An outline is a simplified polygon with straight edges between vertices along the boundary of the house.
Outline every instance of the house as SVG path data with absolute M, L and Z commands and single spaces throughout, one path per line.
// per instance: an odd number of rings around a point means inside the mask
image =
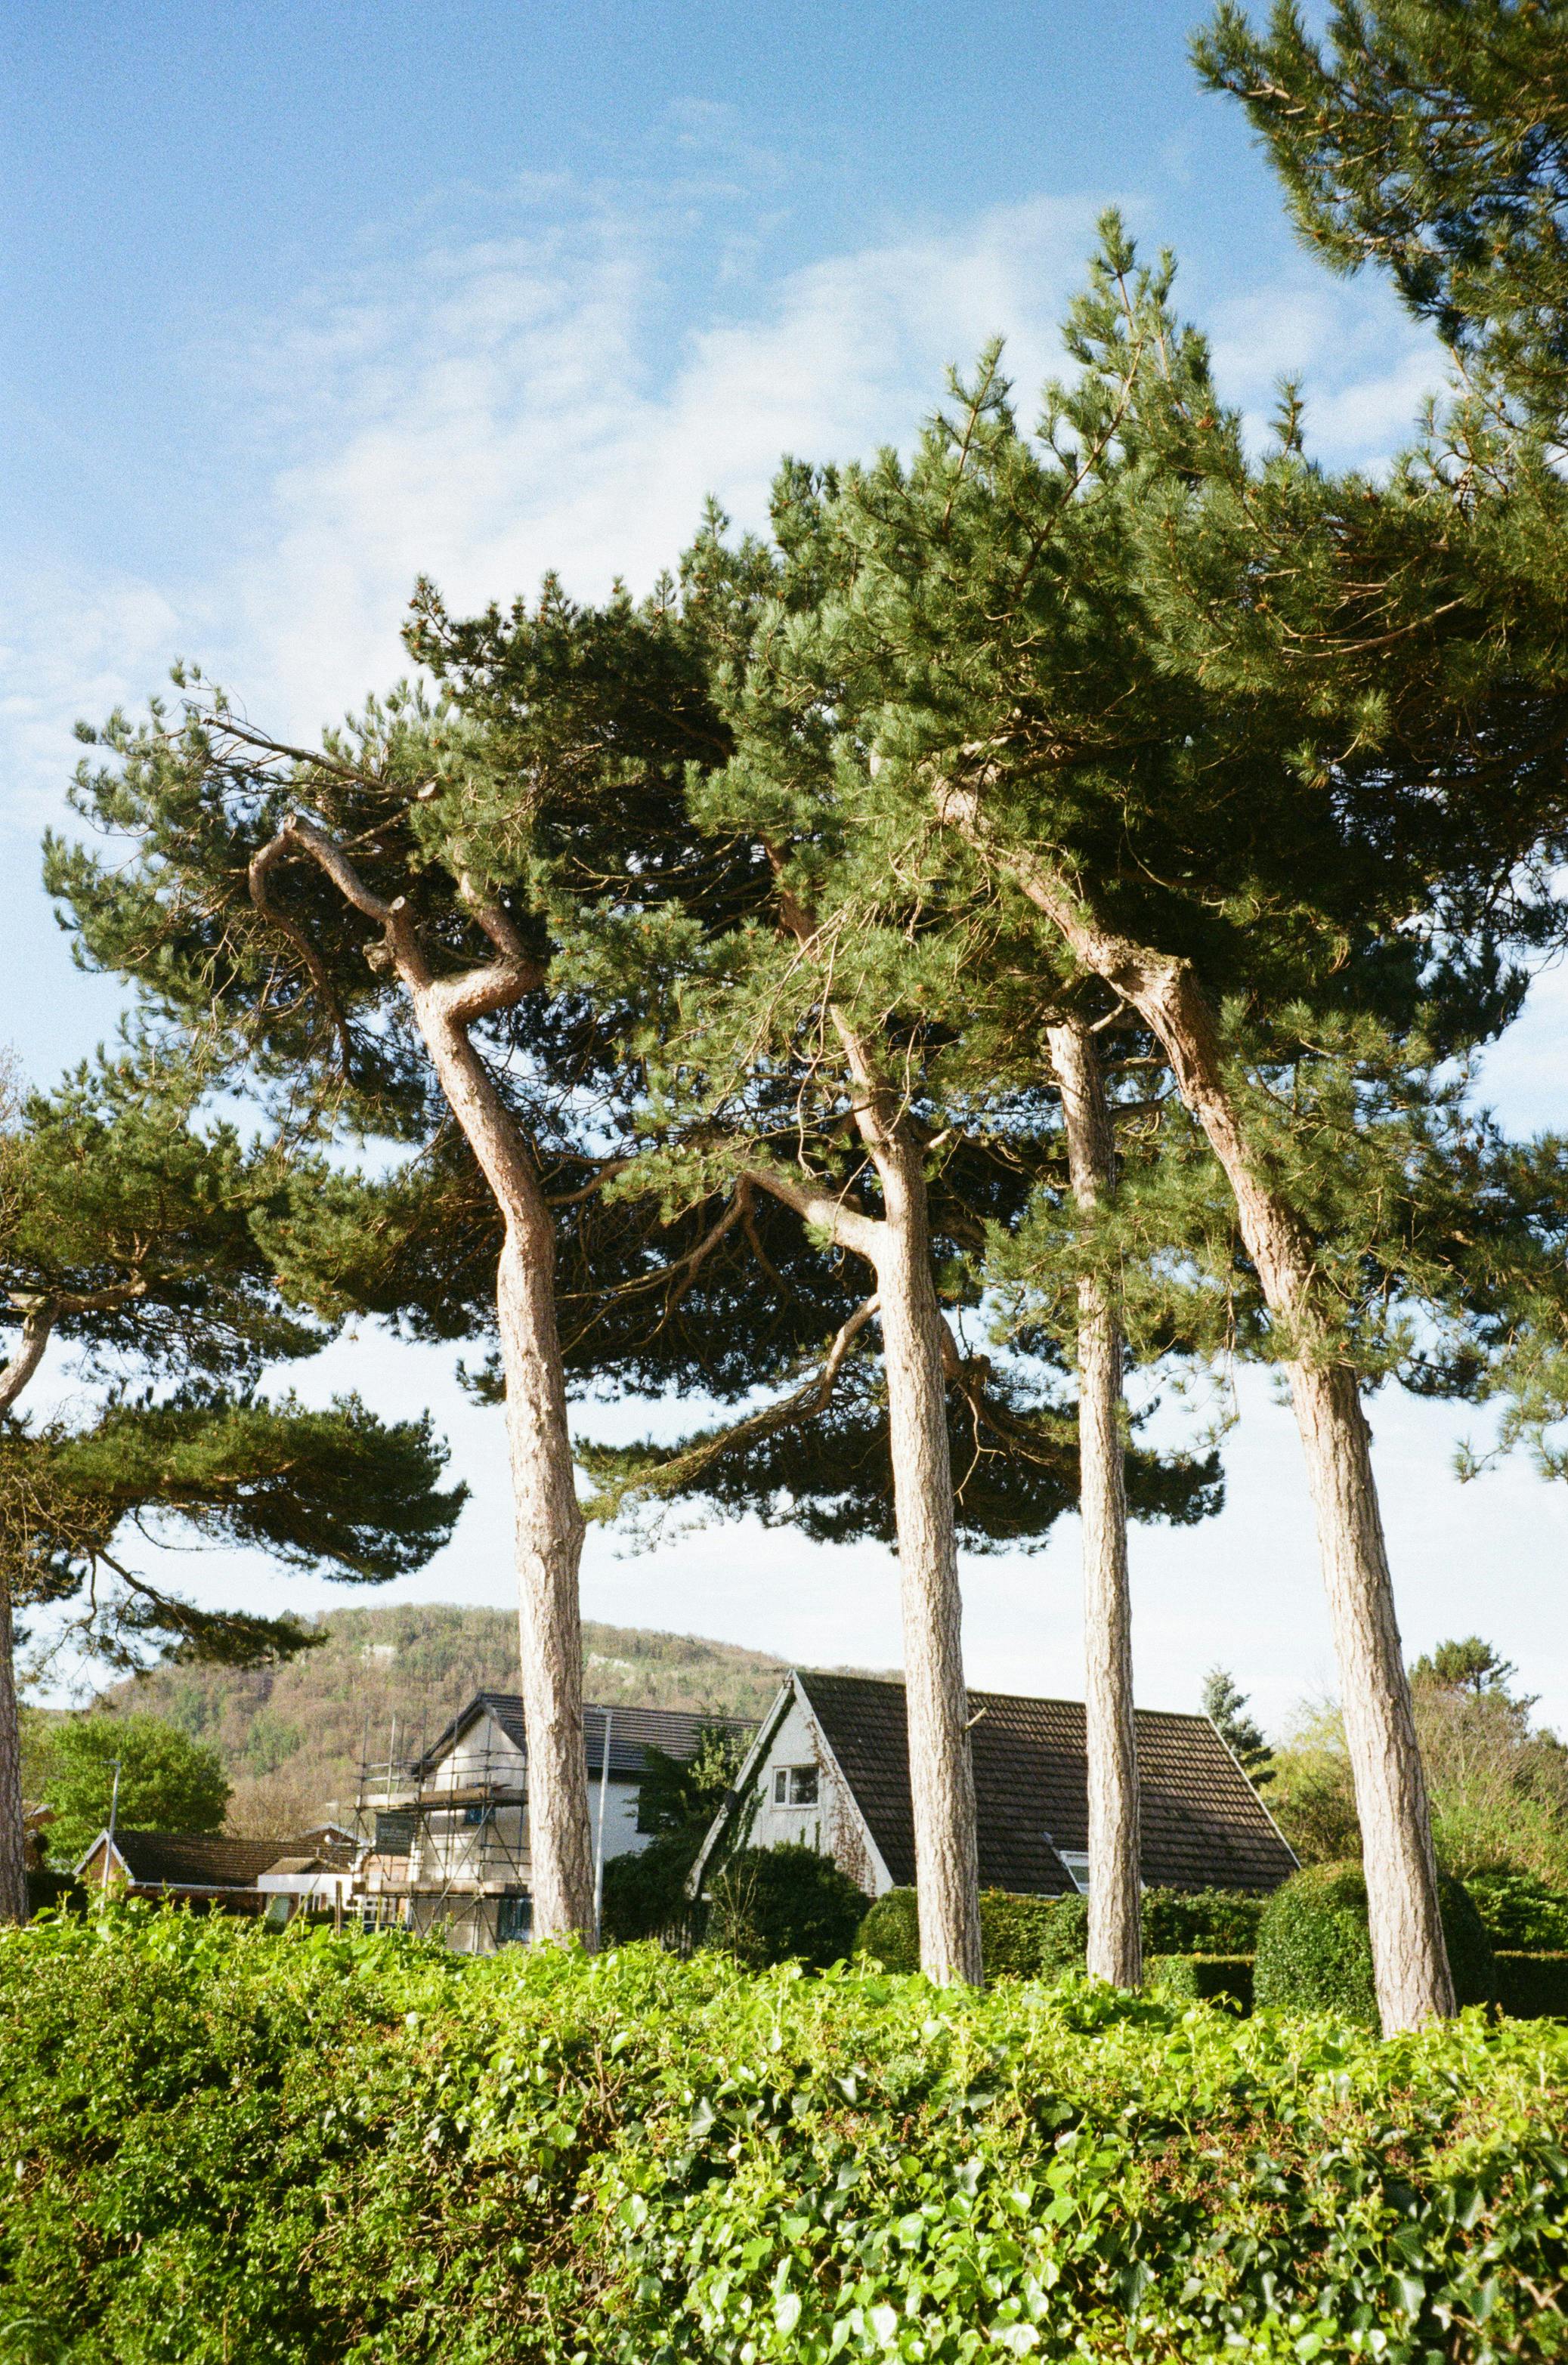
M 791 1670 L 761 1725 L 733 1791 L 707 1835 L 688 1886 L 694 1898 L 730 1846 L 802 1843 L 829 1855 L 872 1898 L 915 1881 L 904 1687 L 899 1679 Z M 1084 1710 L 1082 1703 L 971 1691 L 969 1695 L 981 1886 L 1047 1896 L 1087 1889 L 1089 1880 Z M 1136 1719 L 1142 1808 L 1142 1877 L 1145 1886 L 1269 1892 L 1295 1869 L 1295 1859 L 1236 1759 L 1206 1716 L 1137 1710 Z
M 339 1924 L 349 1907 L 355 1879 L 352 1855 L 345 1860 L 342 1855 L 306 1850 L 282 1855 L 257 1876 L 255 1886 L 276 1920 L 287 1920 L 296 1912 L 330 1913 Z M 291 1844 L 300 1851 L 300 1842 Z
M 245 1912 L 263 1912 L 267 1900 L 259 1880 L 280 1859 L 298 1853 L 298 1843 L 283 1836 L 256 1839 L 236 1838 L 225 1834 L 147 1833 L 117 1828 L 111 1840 L 107 1831 L 101 1832 L 73 1868 L 73 1876 L 92 1893 L 107 1889 L 110 1893 L 186 1903 L 205 1909 Z
M 351 1908 L 373 1927 L 392 1920 L 420 1932 L 444 1927 L 450 1944 L 464 1952 L 486 1952 L 532 1934 L 532 1900 L 526 1797 L 526 1744 L 521 1699 L 514 1695 L 479 1691 L 423 1754 L 375 1778 L 363 1802 L 366 1838 Z M 648 1844 L 638 1825 L 638 1791 L 650 1745 L 678 1759 L 691 1756 L 702 1731 L 718 1728 L 745 1740 L 756 1731 L 755 1721 L 651 1709 L 589 1705 L 584 1710 L 590 1827 L 605 1861 Z

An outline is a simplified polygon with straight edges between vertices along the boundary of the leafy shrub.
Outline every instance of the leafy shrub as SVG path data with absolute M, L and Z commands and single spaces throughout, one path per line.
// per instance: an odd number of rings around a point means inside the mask
M 1080 1896 L 1047 1898 L 989 1889 L 980 1895 L 983 1976 L 1052 1979 L 1083 1965 L 1087 1926 L 1087 1902 Z M 912 1889 L 893 1889 L 874 1903 L 860 1925 L 857 1951 L 891 1972 L 911 1973 L 920 1967 L 916 1892 Z
M 697 1852 L 683 1833 L 674 1833 L 652 1842 L 645 1849 L 607 1859 L 603 1870 L 602 1926 L 606 1944 L 622 1945 L 657 1937 L 685 1923 L 692 1911 L 685 1893 L 685 1883 Z
M 833 1858 L 801 1843 L 739 1851 L 730 1857 L 710 1888 L 707 1943 L 755 1969 L 793 1960 L 822 1969 L 850 1956 L 868 1905 L 864 1892 L 839 1869 Z
M 873 1902 L 860 1924 L 857 1942 L 858 1954 L 890 1972 L 911 1975 L 919 1969 L 919 1937 L 916 1891 L 912 1888 L 894 1887 Z
M 1502 2012 L 1518 2019 L 1552 2018 L 1568 2020 L 1568 1952 L 1498 1952 L 1496 1956 L 1497 2001 Z
M 1372 2028 L 1378 2023 L 1364 1874 L 1360 1863 L 1311 1866 L 1294 1875 L 1268 1900 L 1260 1921 L 1256 1959 L 1255 1999 L 1259 2007 L 1299 2012 L 1330 2010 Z M 1456 1993 L 1461 2006 L 1491 2001 L 1495 1995 L 1495 1967 L 1490 1939 L 1462 1884 L 1447 1874 L 1439 1876 L 1439 1905 Z
M 1141 1907 L 1142 1941 L 1146 1956 L 1174 1955 L 1242 1956 L 1254 1954 L 1265 1898 L 1241 1892 L 1220 1889 L 1183 1891 L 1155 1888 L 1144 1891 Z
M 982 1962 L 986 1978 L 1003 1977 L 1051 1979 L 1081 1964 L 1087 1927 L 1085 1900 L 1076 1896 L 1055 1898 L 1017 1895 L 992 1889 L 980 1893 Z
M 70 1872 L 58 1869 L 29 1867 L 26 1875 L 27 1897 L 29 1915 L 68 1907 L 81 1911 L 88 1902 L 88 1891 Z
M 272 1941 L 242 1923 L 128 1908 L 0 1934 L 0 2351 L 11 2365 L 822 2365 L 830 2359 L 980 2365 L 991 2356 L 1225 2361 L 1545 2363 L 1567 2356 L 1568 2031 L 1546 2022 L 1464 2022 L 1384 2042 L 1346 2023 L 1254 2019 L 1085 1985 L 937 1994 L 922 1979 L 745 1972 L 721 1956 L 515 1948 L 476 1961 L 396 1936 L 344 1939 L 297 1925 Z
M 1249 1956 L 1154 1955 L 1144 1958 L 1145 1985 L 1151 1993 L 1175 2001 L 1228 2001 L 1245 2012 L 1251 2010 L 1254 1980 L 1254 1958 Z
M 1553 1889 L 1527 1872 L 1494 1871 L 1471 1876 L 1465 1883 L 1495 1947 L 1519 1952 L 1557 1952 L 1568 1950 L 1568 1893 Z

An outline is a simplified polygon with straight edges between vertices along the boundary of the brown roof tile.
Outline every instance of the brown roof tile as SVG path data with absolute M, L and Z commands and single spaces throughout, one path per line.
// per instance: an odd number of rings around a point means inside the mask
M 1055 1851 L 1087 1849 L 1084 1713 L 1082 1703 L 969 1691 L 981 1884 L 1019 1893 L 1060 1894 L 1072 1885 Z M 1137 1726 L 1142 1810 L 1142 1877 L 1147 1886 L 1270 1891 L 1295 1868 L 1294 1859 L 1245 1776 L 1205 1716 L 1137 1710 Z M 913 1884 L 914 1858 L 903 1684 L 894 1680 L 804 1671 L 797 1677 L 857 1799 L 894 1882 Z
M 257 1840 L 209 1833 L 166 1833 L 116 1830 L 115 1848 L 126 1864 L 130 1880 L 137 1886 L 207 1887 L 250 1887 L 297 1844 L 286 1835 Z

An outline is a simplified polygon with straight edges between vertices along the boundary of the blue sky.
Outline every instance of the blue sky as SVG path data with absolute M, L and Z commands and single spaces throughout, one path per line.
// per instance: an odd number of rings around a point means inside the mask
M 305 734 L 400 670 L 398 626 L 415 574 L 430 572 L 460 609 L 530 587 L 548 565 L 589 596 L 621 571 L 641 588 L 679 547 L 707 491 L 755 523 L 781 451 L 827 458 L 911 437 L 953 363 L 1002 330 L 1023 405 L 1057 361 L 1053 327 L 1081 271 L 1098 210 L 1117 203 L 1145 246 L 1175 245 L 1184 305 L 1211 335 L 1223 389 L 1260 422 L 1282 372 L 1305 379 L 1311 439 L 1326 458 L 1375 466 L 1400 441 L 1438 370 L 1429 346 L 1376 284 L 1330 281 L 1296 246 L 1238 114 L 1195 86 L 1182 6 L 1034 3 L 522 5 L 521 0 L 87 6 L 6 11 L 1 385 L 8 479 L 0 524 L 0 905 L 14 983 L 4 1030 L 41 1082 L 113 1025 L 115 992 L 75 974 L 36 881 L 39 829 L 60 815 L 73 719 L 144 698 L 177 655 L 196 658 L 275 727 Z M 1333 1676 L 1307 1508 L 1288 1418 L 1254 1376 L 1227 1450 L 1231 1506 L 1204 1530 L 1137 1537 L 1140 1694 L 1153 1705 L 1192 1705 L 1204 1667 L 1223 1658 L 1273 1721 Z M 1462 1418 L 1393 1397 L 1373 1408 L 1403 1619 L 1412 1648 L 1478 1625 L 1521 1662 L 1555 1715 L 1568 1720 L 1568 1646 L 1560 1606 L 1565 1497 L 1517 1468 L 1462 1490 L 1449 1470 Z M 827 1552 L 734 1528 L 705 1531 L 630 1560 L 596 1536 L 584 1566 L 588 1614 L 730 1636 L 806 1659 L 890 1664 L 898 1654 L 895 1571 L 879 1551 Z M 476 1500 L 442 1562 L 402 1593 L 499 1602 L 510 1595 L 504 1471 L 496 1420 L 464 1405 L 443 1360 L 365 1335 L 336 1347 L 310 1386 L 355 1384 L 388 1413 L 433 1404 Z M 1042 1556 L 976 1563 L 967 1575 L 967 1648 L 976 1681 L 1078 1692 L 1076 1526 L 1065 1521 Z M 1487 1089 L 1519 1126 L 1563 1123 L 1557 980 L 1489 1065 Z M 251 1595 L 320 1607 L 342 1595 L 246 1572 Z M 235 1570 L 184 1562 L 194 1586 L 233 1584 Z

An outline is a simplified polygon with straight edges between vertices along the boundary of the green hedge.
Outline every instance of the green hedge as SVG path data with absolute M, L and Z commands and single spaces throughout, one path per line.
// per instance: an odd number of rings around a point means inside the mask
M 1495 1956 L 1498 2008 L 1505 2013 L 1519 2019 L 1549 2018 L 1568 2019 L 1568 1952 L 1552 1953 L 1500 1951 Z
M 1237 1956 L 1253 1955 L 1266 1898 L 1240 1892 L 1213 1889 L 1187 1892 L 1151 1888 L 1143 1894 L 1140 1918 L 1145 1956 L 1190 1955 Z
M 342 1938 L 298 1924 L 270 1941 L 248 1923 L 122 1908 L 0 1933 L 0 2356 L 16 2365 L 489 2365 L 983 2364 L 994 2356 L 1196 2365 L 1561 2361 L 1568 2352 L 1568 2029 L 1482 2017 L 1383 2043 L 1345 2021 L 1254 2019 L 1085 1984 L 937 1992 L 921 1978 L 745 1971 L 711 1954 L 684 1963 L 646 1945 L 589 1958 L 548 1946 L 473 1960 L 397 1937 Z
M 1244 2014 L 1252 2009 L 1254 1979 L 1254 1957 L 1246 1955 L 1229 1956 L 1158 1955 L 1145 1958 L 1145 1984 L 1152 1993 L 1182 2001 L 1225 2001 L 1234 2003 Z
M 1373 2029 L 1378 2024 L 1364 1875 L 1359 1863 L 1311 1866 L 1293 1876 L 1268 1901 L 1260 1921 L 1256 1959 L 1255 1997 L 1257 2006 L 1294 2012 L 1332 2010 Z M 1461 2006 L 1494 2001 L 1497 1990 L 1493 1947 L 1475 1908 L 1461 1882 L 1447 1874 L 1439 1875 L 1439 1902 L 1450 1967 Z
M 45 1868 L 28 1868 L 26 1875 L 28 1912 L 32 1915 L 68 1907 L 78 1911 L 84 1910 L 88 1902 L 88 1891 L 69 1870 Z
M 987 1978 L 1003 1976 L 1051 1978 L 1084 1965 L 1087 1941 L 1087 1900 L 1079 1895 L 1050 1898 L 1022 1896 L 993 1889 L 981 1893 L 982 1956 Z M 1145 1957 L 1194 1955 L 1236 1957 L 1252 1953 L 1264 1900 L 1237 1892 L 1150 1889 L 1142 1897 L 1142 1934 Z M 861 1926 L 858 1951 L 891 1970 L 909 1972 L 918 1968 L 918 1934 L 914 1890 L 894 1889 L 873 1905 Z
M 866 1910 L 865 1893 L 841 1871 L 832 1857 L 801 1844 L 739 1851 L 729 1858 L 708 1889 L 707 1942 L 752 1969 L 757 1969 L 797 1960 L 813 1968 L 824 1968 L 851 1956 Z
M 1053 1978 L 1083 1964 L 1087 1925 L 1087 1904 L 1081 1897 L 1045 1898 L 989 1889 L 980 1895 L 982 1963 L 986 1978 Z M 872 1905 L 859 1926 L 857 1953 L 890 1971 L 911 1974 L 920 1967 L 916 1892 L 912 1889 L 893 1889 Z
M 1470 1877 L 1465 1883 L 1496 1949 L 1511 1951 L 1557 1953 L 1568 1951 L 1568 1893 L 1555 1889 L 1531 1875 L 1514 1871 L 1494 1871 Z
M 602 1925 L 606 1943 L 619 1945 L 661 1936 L 691 1922 L 693 1910 L 685 1894 L 685 1884 L 698 1850 L 684 1833 L 656 1837 L 644 1848 L 608 1859 L 603 1867 Z

